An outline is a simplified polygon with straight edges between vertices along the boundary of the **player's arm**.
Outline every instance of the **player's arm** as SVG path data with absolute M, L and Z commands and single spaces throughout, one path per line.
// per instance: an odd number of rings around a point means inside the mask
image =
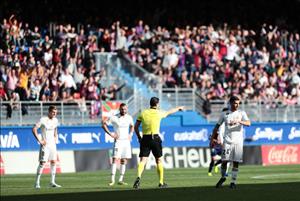
M 218 137 L 219 132 L 218 132 L 220 127 L 224 121 L 224 113 L 222 113 L 222 115 L 220 117 L 213 130 L 212 136 L 210 142 L 210 146 L 212 146 L 216 139 L 216 142 Z
M 54 137 L 56 144 L 58 141 L 58 130 L 56 126 L 54 133 Z
M 39 128 L 38 124 L 37 124 L 33 127 L 32 132 L 34 136 L 40 145 L 41 144 L 43 146 L 47 145 L 46 144 L 46 141 L 39 138 L 38 133 L 38 128 Z
M 102 127 L 105 132 L 110 136 L 115 139 L 117 139 L 117 135 L 112 134 L 108 128 L 107 121 L 103 121 L 102 123 Z
M 238 123 L 245 126 L 250 126 L 251 124 L 251 123 L 246 113 L 244 111 L 242 114 L 242 118 Z
M 130 124 L 129 129 L 129 140 L 131 140 L 133 135 L 134 128 L 133 124 Z
M 181 106 L 174 108 L 166 112 L 166 116 L 170 115 L 179 111 L 184 110 L 184 106 Z
M 239 121 L 239 124 L 246 126 L 250 126 L 251 124 L 250 120 L 241 121 L 243 120 Z
M 137 120 L 134 126 L 134 130 L 138 139 L 139 143 L 140 142 L 142 138 L 140 134 L 139 127 L 141 123 L 141 121 Z
M 217 143 L 218 133 L 219 135 L 218 131 L 220 126 L 221 125 L 217 123 L 214 128 L 213 131 L 210 141 L 210 147 L 212 147 L 212 146 L 216 141 Z

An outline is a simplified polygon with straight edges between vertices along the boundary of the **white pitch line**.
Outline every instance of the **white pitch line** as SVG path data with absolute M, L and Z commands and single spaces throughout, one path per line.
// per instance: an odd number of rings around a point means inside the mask
M 289 176 L 293 176 L 295 175 L 300 177 L 300 173 L 285 173 L 281 174 L 272 174 L 262 175 L 250 177 L 253 179 L 261 179 L 273 177 L 273 178 L 280 177 L 278 178 Z

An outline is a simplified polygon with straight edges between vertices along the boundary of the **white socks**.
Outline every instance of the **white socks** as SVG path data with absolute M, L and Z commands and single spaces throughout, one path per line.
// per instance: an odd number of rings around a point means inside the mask
M 37 170 L 36 180 L 36 184 L 40 184 L 40 180 L 43 169 L 43 165 L 39 164 Z
M 51 166 L 51 183 L 54 184 L 55 182 L 56 168 L 56 164 L 52 165 L 54 164 L 49 165 Z
M 126 169 L 126 164 L 121 164 L 120 169 L 120 175 L 119 182 L 122 182 L 124 178 L 124 176 Z
M 239 168 L 232 168 L 232 172 L 231 175 L 232 173 L 232 178 L 231 182 L 235 184 L 237 179 L 238 169 Z
M 117 164 L 116 163 L 112 163 L 111 172 L 111 182 L 115 182 L 115 177 L 117 166 Z
M 117 169 L 117 164 L 115 163 L 113 163 L 111 169 L 111 182 L 114 183 L 115 181 L 115 177 Z M 120 167 L 120 175 L 119 182 L 122 182 L 124 178 L 124 176 L 126 169 L 126 164 L 121 164 Z

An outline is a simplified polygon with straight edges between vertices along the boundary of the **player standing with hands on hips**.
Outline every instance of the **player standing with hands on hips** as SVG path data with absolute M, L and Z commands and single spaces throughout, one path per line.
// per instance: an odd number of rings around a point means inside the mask
M 114 138 L 113 157 L 112 165 L 111 170 L 111 181 L 108 186 L 113 186 L 115 183 L 115 176 L 117 168 L 117 164 L 116 161 L 121 159 L 120 173 L 120 177 L 118 183 L 120 185 L 128 185 L 128 184 L 124 182 L 124 176 L 126 168 L 127 160 L 131 158 L 132 157 L 131 148 L 131 141 L 133 133 L 133 118 L 128 114 L 127 113 L 128 109 L 126 104 L 125 103 L 121 103 L 119 107 L 119 114 L 116 115 L 109 118 L 107 121 L 103 121 L 102 126 L 105 132 L 113 138 Z M 113 125 L 114 131 L 114 133 L 110 132 L 111 131 L 107 128 L 109 123 Z
M 156 161 L 157 167 L 157 171 L 159 178 L 159 183 L 158 188 L 166 188 L 167 184 L 164 181 L 164 174 L 162 160 L 162 141 L 159 135 L 160 133 L 160 124 L 161 120 L 171 114 L 184 109 L 184 107 L 177 107 L 170 110 L 166 112 L 159 110 L 159 98 L 153 96 L 150 101 L 150 108 L 142 111 L 138 116 L 134 128 L 136 134 L 140 144 L 140 151 L 139 158 L 140 156 L 140 161 L 137 168 L 137 177 L 134 183 L 133 188 L 138 189 L 140 185 L 141 176 L 144 170 L 145 165 L 150 154 L 151 151 L 154 156 Z M 142 137 L 140 134 L 139 127 L 142 123 Z
M 56 118 L 57 112 L 57 108 L 54 106 L 50 106 L 48 110 L 48 116 L 42 117 L 41 118 L 37 124 L 33 127 L 32 131 L 35 138 L 36 138 L 40 145 L 39 160 L 40 161 L 39 165 L 37 169 L 37 173 L 36 177 L 35 188 L 40 189 L 40 178 L 43 170 L 44 164 L 48 161 L 50 161 L 51 173 L 51 178 L 50 187 L 61 187 L 61 186 L 55 183 L 56 168 L 57 152 L 56 145 L 58 134 L 57 130 L 57 126 L 59 125 L 58 119 Z M 41 139 L 38 135 L 37 131 L 40 127 L 41 129 Z
M 247 115 L 244 111 L 238 110 L 240 102 L 240 99 L 236 96 L 232 96 L 229 101 L 230 105 L 230 110 L 223 112 L 216 125 L 213 130 L 213 134 L 210 143 L 213 144 L 215 139 L 217 139 L 218 135 L 218 130 L 220 126 L 224 121 L 225 125 L 224 140 L 222 156 L 221 174 L 222 176 L 216 185 L 216 188 L 220 188 L 226 180 L 226 176 L 227 162 L 231 161 L 233 162 L 232 173 L 232 180 L 230 184 L 230 188 L 235 189 L 236 187 L 236 183 L 238 172 L 239 163 L 242 162 L 243 154 L 243 126 L 250 126 L 251 123 Z

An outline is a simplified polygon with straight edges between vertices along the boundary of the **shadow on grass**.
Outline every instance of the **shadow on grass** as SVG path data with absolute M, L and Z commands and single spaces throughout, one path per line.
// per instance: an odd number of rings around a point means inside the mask
M 155 189 L 147 189 L 111 191 L 98 191 L 94 189 L 90 192 L 63 193 L 53 194 L 25 195 L 5 196 L 1 196 L 1 201 L 75 201 L 100 201 L 104 200 L 111 201 L 115 200 L 120 201 L 124 201 L 128 200 L 133 201 L 187 201 L 230 201 L 236 200 L 239 201 L 293 201 L 299 200 L 300 182 L 293 183 L 283 183 L 249 184 L 241 184 L 237 186 L 238 188 L 234 190 L 229 189 L 228 185 L 224 185 L 222 188 L 218 189 L 212 186 L 198 187 Z

